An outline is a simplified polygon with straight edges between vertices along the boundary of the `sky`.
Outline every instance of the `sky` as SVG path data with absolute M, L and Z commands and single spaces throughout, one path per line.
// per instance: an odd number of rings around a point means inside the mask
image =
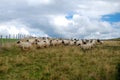
M 120 1 L 118 0 L 0 0 L 0 35 L 5 35 L 12 34 L 10 35 L 21 34 L 34 36 L 41 37 L 45 37 L 64 38 L 74 38 L 85 39 L 94 38 L 105 39 L 116 38 L 120 37 Z

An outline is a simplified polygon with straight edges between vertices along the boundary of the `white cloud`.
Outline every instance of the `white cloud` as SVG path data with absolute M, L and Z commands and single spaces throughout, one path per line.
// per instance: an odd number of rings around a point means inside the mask
M 51 17 L 53 18 L 50 18 L 54 20 L 51 20 L 51 22 L 52 23 L 56 26 L 59 26 L 63 28 L 68 27 L 68 25 L 72 23 L 72 21 L 65 18 L 65 15 L 59 15 L 55 16 L 55 15 Z
M 6 35 L 10 34 L 13 35 L 20 34 L 29 35 L 29 31 L 27 31 L 26 26 L 17 22 L 13 21 L 9 22 L 1 23 L 0 26 L 0 34 L 2 35 Z M 19 25 L 19 26 L 18 27 L 18 25 Z
M 115 22 L 111 23 L 106 21 L 102 21 L 101 18 L 104 15 L 111 14 L 120 13 L 120 4 L 119 0 L 76 0 L 72 1 L 66 0 L 2 0 L 0 2 L 0 34 L 18 34 L 16 33 L 29 34 L 39 36 L 39 35 L 42 36 L 61 37 L 65 37 L 72 38 L 70 37 L 82 38 L 88 38 L 92 37 L 97 38 L 106 38 L 119 37 L 120 31 L 120 27 L 119 29 L 120 23 L 120 22 Z M 69 16 L 68 12 L 73 12 L 73 18 L 69 19 L 65 18 L 66 14 L 67 15 Z M 6 5 L 7 3 L 7 7 Z
M 43 5 L 47 5 L 51 3 L 51 0 L 27 0 L 28 4 L 32 6 Z

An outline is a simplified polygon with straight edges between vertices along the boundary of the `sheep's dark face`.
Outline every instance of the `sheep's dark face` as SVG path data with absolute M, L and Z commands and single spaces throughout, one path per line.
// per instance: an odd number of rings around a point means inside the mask
M 28 42 L 29 42 L 29 40 L 25 40 Z
M 88 44 L 85 42 L 83 42 L 83 44 Z
M 44 42 L 46 42 L 45 40 Z
M 37 45 L 39 43 L 36 42 L 35 44 Z
M 75 45 L 77 41 L 75 41 L 74 43 Z
M 101 44 L 102 44 L 102 40 L 101 42 L 98 38 L 97 41 L 97 42 Z
M 82 42 L 83 44 L 87 44 L 86 43 L 83 39 Z
M 64 41 L 62 40 L 63 45 L 64 43 Z
M 99 38 L 98 40 L 97 38 L 97 42 L 100 42 Z
M 19 42 L 21 41 L 17 41 L 17 44 L 21 43 Z

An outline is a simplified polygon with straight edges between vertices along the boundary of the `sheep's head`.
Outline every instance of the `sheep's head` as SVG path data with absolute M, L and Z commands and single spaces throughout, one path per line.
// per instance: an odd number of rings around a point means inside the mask
M 28 42 L 29 42 L 29 40 L 25 40 Z
M 46 41 L 42 41 L 45 42 L 46 44 Z
M 62 40 L 63 45 L 64 44 L 64 40 Z
M 102 43 L 102 41 L 98 39 L 97 38 L 97 43 L 103 44 Z
M 17 45 L 18 44 L 22 41 L 17 41 Z

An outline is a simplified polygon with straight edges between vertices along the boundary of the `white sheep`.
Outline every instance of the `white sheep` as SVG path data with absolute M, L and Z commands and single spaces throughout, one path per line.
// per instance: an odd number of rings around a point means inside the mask
M 97 40 L 93 39 L 95 40 L 90 40 L 84 44 L 80 45 L 81 48 L 84 49 L 84 50 L 93 48 L 95 46 L 99 43 L 101 43 L 101 41 L 99 40 Z
M 45 45 L 45 47 L 49 47 L 50 45 L 50 40 L 46 39 L 43 41 L 46 42 Z
M 69 43 L 70 47 L 71 46 L 75 45 L 76 41 L 74 40 L 70 40 Z
M 78 40 L 75 42 L 77 46 L 84 44 L 84 41 L 82 40 Z
M 36 42 L 36 47 L 38 48 L 42 48 L 46 47 L 46 41 L 45 40 L 41 40 L 41 41 Z
M 57 40 L 57 45 L 61 45 L 62 44 L 62 40 Z
M 57 46 L 58 44 L 58 40 L 54 39 L 52 40 L 50 40 L 50 45 L 53 46 Z
M 65 45 L 69 45 L 70 41 L 68 40 L 64 40 L 61 42 Z
M 31 48 L 32 46 L 33 45 L 29 42 L 19 41 L 17 43 L 19 47 L 23 50 L 27 50 Z

